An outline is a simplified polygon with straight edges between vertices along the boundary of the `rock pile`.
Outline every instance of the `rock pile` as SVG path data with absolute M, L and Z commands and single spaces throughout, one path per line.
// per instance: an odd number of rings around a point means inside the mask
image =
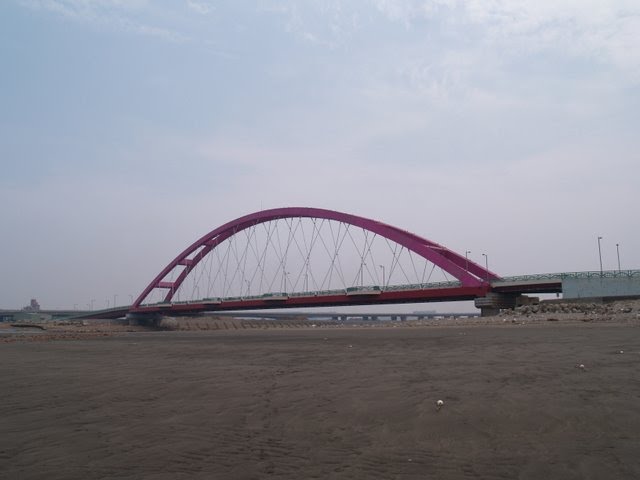
M 504 310 L 500 316 L 521 320 L 526 319 L 530 321 L 536 320 L 557 321 L 583 321 L 628 322 L 640 322 L 640 300 L 625 300 L 607 303 L 565 302 L 545 302 L 535 305 L 525 305 L 512 310 Z

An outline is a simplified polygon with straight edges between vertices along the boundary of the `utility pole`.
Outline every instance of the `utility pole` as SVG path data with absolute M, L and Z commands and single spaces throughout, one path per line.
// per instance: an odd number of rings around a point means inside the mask
M 602 258 L 601 251 L 601 243 L 600 243 L 603 238 L 604 237 L 598 236 L 598 249 L 599 255 L 600 271 L 600 275 L 602 278 L 603 274 Z
M 488 278 L 489 273 L 488 262 L 488 255 L 484 253 L 482 253 L 482 257 L 483 255 L 485 258 L 486 274 L 486 278 L 484 279 L 488 282 L 489 279 Z

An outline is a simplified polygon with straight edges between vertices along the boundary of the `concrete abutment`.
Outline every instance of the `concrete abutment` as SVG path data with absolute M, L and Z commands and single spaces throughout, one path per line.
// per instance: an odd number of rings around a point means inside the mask
M 162 315 L 155 313 L 150 314 L 146 313 L 130 313 L 132 312 L 126 314 L 126 319 L 129 325 L 136 326 L 154 327 L 158 327 L 162 319 Z
M 476 298 L 474 302 L 475 306 L 480 309 L 482 317 L 486 317 L 498 315 L 502 309 L 513 309 L 520 306 L 539 303 L 539 298 L 520 294 L 512 294 L 504 293 L 490 292 L 484 297 Z

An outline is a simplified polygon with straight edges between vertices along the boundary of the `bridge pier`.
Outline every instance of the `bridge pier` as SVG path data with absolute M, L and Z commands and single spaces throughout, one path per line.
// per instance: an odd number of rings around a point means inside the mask
M 157 327 L 162 318 L 162 315 L 155 313 L 147 314 L 149 313 L 127 313 L 126 318 L 129 325 L 136 326 Z
M 492 292 L 488 292 L 485 297 L 476 298 L 474 302 L 475 306 L 481 310 L 481 317 L 486 317 L 498 315 L 502 309 L 513 309 L 518 306 L 536 303 L 540 300 L 536 297 L 531 297 L 520 294 L 513 294 Z
M 483 317 L 490 317 L 498 315 L 500 312 L 500 308 L 486 307 L 480 307 L 480 316 Z

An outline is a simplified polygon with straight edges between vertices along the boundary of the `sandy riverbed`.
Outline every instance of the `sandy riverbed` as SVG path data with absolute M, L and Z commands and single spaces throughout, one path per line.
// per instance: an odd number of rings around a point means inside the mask
M 18 341 L 0 344 L 0 477 L 27 479 L 139 479 L 380 478 L 629 479 L 640 478 L 640 332 L 637 324 L 546 322 L 528 325 L 516 323 L 446 327 L 380 328 L 250 329 L 198 332 L 121 332 L 108 336 L 97 335 L 54 341 Z M 435 407 L 438 399 L 445 401 L 440 411 Z

